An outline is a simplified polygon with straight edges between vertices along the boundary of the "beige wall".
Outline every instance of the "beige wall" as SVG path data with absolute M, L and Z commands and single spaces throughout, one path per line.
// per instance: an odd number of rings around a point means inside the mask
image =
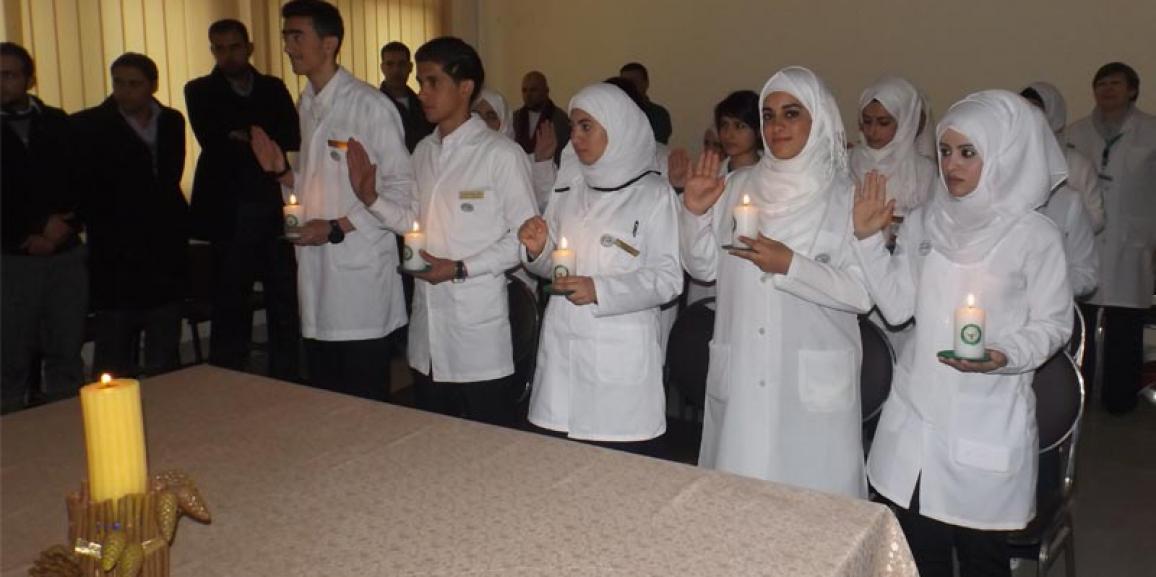
M 696 146 L 715 103 L 733 89 L 758 89 L 775 70 L 789 64 L 803 64 L 816 70 L 832 86 L 853 135 L 855 107 L 861 89 L 887 71 L 904 75 L 928 93 L 938 114 L 968 92 L 988 88 L 1018 89 L 1037 78 L 1055 83 L 1068 98 L 1071 121 L 1091 109 L 1090 79 L 1098 65 L 1120 59 L 1134 66 L 1142 78 L 1140 106 L 1156 113 L 1156 0 L 580 0 L 465 0 L 476 2 L 476 20 L 455 17 L 453 32 L 466 37 L 476 33 L 491 85 L 519 104 L 520 77 L 526 70 L 541 69 L 549 77 L 554 101 L 563 107 L 578 88 L 616 73 L 622 63 L 639 60 L 651 70 L 651 98 L 668 107 L 674 120 L 674 144 Z

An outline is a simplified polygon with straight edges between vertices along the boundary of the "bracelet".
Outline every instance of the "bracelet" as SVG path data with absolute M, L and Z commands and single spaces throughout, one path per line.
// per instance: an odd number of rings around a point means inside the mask
M 282 177 L 291 172 L 292 168 L 286 160 L 285 167 L 282 171 L 275 173 L 271 171 L 267 173 L 275 180 L 280 180 Z

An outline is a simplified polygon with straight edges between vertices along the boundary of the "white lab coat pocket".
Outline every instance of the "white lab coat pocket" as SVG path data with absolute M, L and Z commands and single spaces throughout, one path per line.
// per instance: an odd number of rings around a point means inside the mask
M 953 401 L 950 429 L 950 450 L 953 461 L 958 465 L 986 472 L 1009 476 L 1017 472 L 1021 464 L 1023 451 L 1027 450 L 1027 415 L 1023 405 L 1027 401 L 1012 389 L 1013 385 L 1009 383 L 998 383 L 984 391 L 981 383 L 961 383 L 961 387 L 970 385 L 973 390 L 967 392 L 957 391 Z M 1006 387 L 1006 392 L 994 388 L 999 386 Z
M 607 384 L 641 386 L 658 357 L 658 344 L 653 318 L 637 313 L 636 314 L 596 318 L 598 325 L 597 338 L 594 344 L 595 353 L 596 373 L 600 381 Z
M 1010 473 L 1011 465 L 1011 449 L 1007 447 L 974 441 L 963 438 L 957 438 L 952 445 L 952 456 L 956 463 L 989 472 L 1005 474 Z
M 375 246 L 365 234 L 354 231 L 347 235 L 342 243 L 326 245 L 337 267 L 343 270 L 359 270 L 367 268 L 374 262 L 376 254 Z
M 856 397 L 855 384 L 857 367 L 854 366 L 854 356 L 851 350 L 800 350 L 798 354 L 798 390 L 802 403 L 807 410 L 819 413 L 842 412 L 851 409 L 854 405 Z
M 712 340 L 709 344 L 709 361 L 706 382 L 706 391 L 707 395 L 721 402 L 726 402 L 729 397 L 731 372 L 730 367 L 730 346 L 716 343 Z

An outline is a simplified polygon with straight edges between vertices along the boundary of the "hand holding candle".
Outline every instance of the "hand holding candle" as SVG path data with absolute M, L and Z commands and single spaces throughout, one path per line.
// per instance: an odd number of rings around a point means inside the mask
M 147 490 L 147 461 L 139 381 L 132 379 L 113 379 L 105 373 L 99 382 L 81 387 L 80 398 L 84 422 L 89 478 L 89 489 L 92 503 L 118 498 L 129 494 L 144 494 Z
M 954 344 L 953 348 L 956 358 L 970 360 L 983 360 L 986 354 L 985 345 L 986 316 L 984 310 L 975 305 L 975 296 L 968 293 L 966 306 L 956 309 L 954 317 Z
M 758 209 L 751 203 L 749 195 L 743 194 L 742 203 L 736 206 L 733 211 L 735 225 L 733 238 L 732 242 L 734 246 L 739 247 L 749 248 L 747 244 L 741 241 L 739 237 L 755 238 L 758 234 Z
M 283 205 L 284 227 L 285 237 L 292 240 L 300 237 L 300 227 L 304 222 L 304 207 L 298 204 L 295 195 L 291 194 L 287 205 Z
M 419 224 L 415 220 L 412 230 L 404 235 L 403 261 L 402 265 L 404 270 L 415 271 L 425 270 L 430 265 L 421 257 L 421 253 L 426 247 L 426 234 L 420 230 Z

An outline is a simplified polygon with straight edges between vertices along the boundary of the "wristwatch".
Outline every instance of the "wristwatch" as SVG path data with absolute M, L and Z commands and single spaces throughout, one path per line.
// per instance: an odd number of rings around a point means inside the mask
M 467 276 L 467 272 L 466 267 L 464 262 L 460 260 L 454 262 L 455 268 L 454 273 L 453 282 L 458 283 L 464 282 Z
M 330 231 L 328 235 L 328 242 L 332 244 L 339 244 L 344 240 L 345 234 L 340 225 L 339 220 L 329 220 L 330 227 Z

